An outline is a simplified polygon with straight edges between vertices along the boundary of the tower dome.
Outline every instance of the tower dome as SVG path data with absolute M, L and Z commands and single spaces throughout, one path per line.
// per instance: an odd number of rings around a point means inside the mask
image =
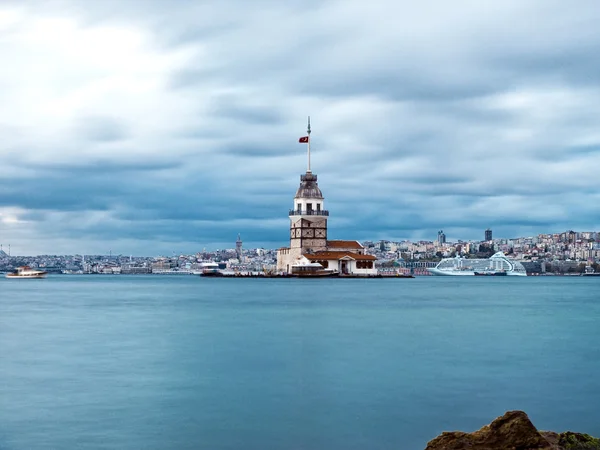
M 317 182 L 317 175 L 307 171 L 305 175 L 301 175 L 300 180 L 300 185 L 296 193 L 295 198 L 306 198 L 323 199 L 323 196 Z

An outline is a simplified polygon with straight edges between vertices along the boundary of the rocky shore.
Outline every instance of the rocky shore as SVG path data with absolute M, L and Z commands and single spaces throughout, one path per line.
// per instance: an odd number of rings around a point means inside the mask
M 548 431 L 538 431 L 529 419 L 526 413 L 522 411 L 509 411 L 489 424 L 472 433 L 468 433 L 456 431 L 452 432 L 444 432 L 427 444 L 426 450 L 545 450 L 600 450 L 600 440 L 587 434 L 568 432 L 559 433 Z

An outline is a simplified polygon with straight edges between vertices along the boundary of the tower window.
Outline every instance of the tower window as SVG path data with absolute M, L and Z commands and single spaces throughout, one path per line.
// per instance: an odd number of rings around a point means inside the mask
M 320 212 L 321 210 L 321 204 L 319 203 L 317 203 L 316 208 L 317 206 L 317 211 Z
M 302 207 L 301 203 L 298 203 L 297 206 L 297 211 L 301 211 L 302 208 L 301 205 Z
M 309 215 L 312 211 L 312 203 L 307 203 L 307 211 Z

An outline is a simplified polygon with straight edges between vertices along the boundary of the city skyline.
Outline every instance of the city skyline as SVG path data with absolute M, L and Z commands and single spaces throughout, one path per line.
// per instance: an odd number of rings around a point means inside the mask
M 0 147 L 0 241 L 18 254 L 154 254 L 232 247 L 239 232 L 246 248 L 277 248 L 288 242 L 288 212 L 299 174 L 305 170 L 305 146 L 297 143 L 304 131 L 307 114 L 312 116 L 312 164 L 331 214 L 330 233 L 341 239 L 435 241 L 439 229 L 451 240 L 481 240 L 488 227 L 495 237 L 512 238 L 571 230 L 600 231 L 596 169 L 600 164 L 597 107 L 600 83 L 595 74 L 595 48 L 600 42 L 600 10 L 589 0 L 574 7 L 558 1 L 504 2 L 497 4 L 429 2 L 419 5 L 378 0 L 374 2 L 293 1 L 282 4 L 264 0 L 252 5 L 236 0 L 209 5 L 181 1 L 175 9 L 166 1 L 140 2 L 52 2 L 8 0 L 0 4 L 0 58 L 9 62 L 0 74 L 0 131 L 3 137 Z
M 373 244 L 378 247 L 381 243 L 396 244 L 404 244 L 419 245 L 424 243 L 433 245 L 437 248 L 443 247 L 448 249 L 465 244 L 481 244 L 485 245 L 491 242 L 496 245 L 501 244 L 508 249 L 511 243 L 516 243 L 520 245 L 525 242 L 535 245 L 539 240 L 564 238 L 566 242 L 574 244 L 578 243 L 580 238 L 585 243 L 591 240 L 596 243 L 594 247 L 596 250 L 600 242 L 600 231 L 584 230 L 575 230 L 569 229 L 554 233 L 538 233 L 530 236 L 500 237 L 494 236 L 491 240 L 485 239 L 488 237 L 487 233 L 494 231 L 489 228 L 483 231 L 484 235 L 482 239 L 447 238 L 443 230 L 439 230 L 436 237 L 413 240 L 407 239 L 396 240 L 390 239 L 370 239 L 360 240 L 360 244 Z M 241 236 L 239 232 L 236 240 L 217 247 L 209 247 L 205 246 L 201 248 L 172 250 L 166 253 L 144 254 L 135 254 L 110 250 L 96 253 L 90 252 L 60 253 L 53 252 L 34 254 L 11 254 L 11 246 L 0 243 L 0 256 L 31 257 L 48 255 L 63 256 L 85 255 L 115 257 L 140 257 L 149 258 L 164 257 L 169 258 L 181 255 L 192 255 L 228 251 L 233 252 L 239 257 L 242 253 L 242 249 L 250 251 L 262 250 L 272 252 L 276 252 L 279 248 L 275 247 L 255 246 L 242 246 Z

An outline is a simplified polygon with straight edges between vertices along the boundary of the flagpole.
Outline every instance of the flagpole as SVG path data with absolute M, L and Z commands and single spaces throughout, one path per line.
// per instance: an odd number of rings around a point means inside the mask
M 308 126 L 307 130 L 308 136 L 308 165 L 307 172 L 309 173 L 311 172 L 310 149 L 310 136 L 311 132 L 310 121 L 310 116 L 308 116 Z

